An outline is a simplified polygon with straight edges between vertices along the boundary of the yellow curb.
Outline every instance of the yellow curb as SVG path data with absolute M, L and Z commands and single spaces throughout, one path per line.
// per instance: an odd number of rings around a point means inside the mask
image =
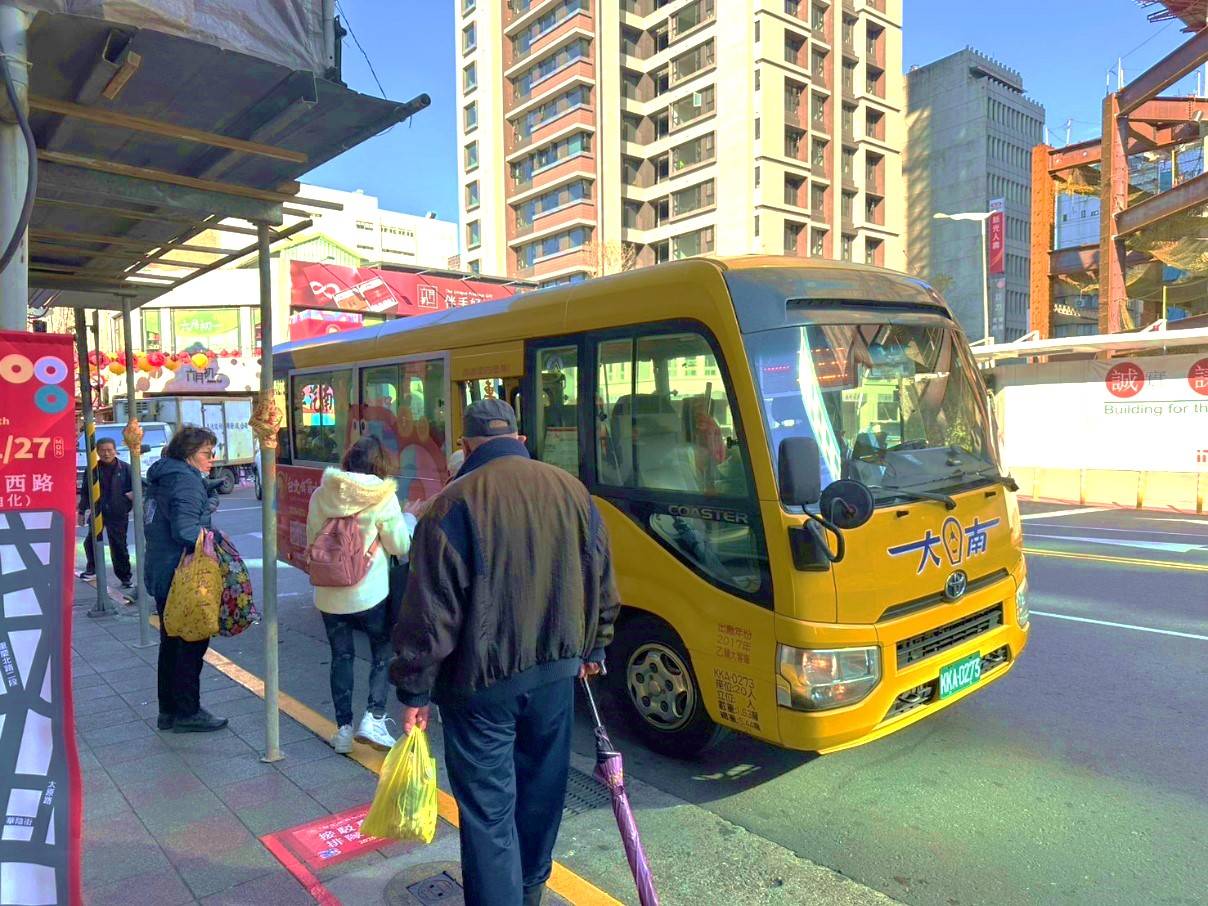
M 1032 548 L 1024 548 L 1024 553 L 1033 556 L 1100 562 L 1118 565 L 1142 566 L 1152 568 L 1200 572 L 1208 572 L 1208 564 L 1194 564 L 1146 559 L 1120 557 Z
M 556 861 L 546 887 L 576 906 L 622 906 L 622 903 Z M 337 730 L 333 722 L 283 691 L 279 691 L 280 710 L 323 739 L 328 739 Z M 263 680 L 212 649 L 205 654 L 205 660 L 221 672 L 259 697 L 264 698 L 264 685 Z M 376 774 L 380 774 L 386 753 L 355 741 L 349 757 Z M 442 790 L 438 790 L 438 814 L 453 827 L 460 826 L 455 798 Z M 158 627 L 158 618 L 153 615 L 150 620 Z

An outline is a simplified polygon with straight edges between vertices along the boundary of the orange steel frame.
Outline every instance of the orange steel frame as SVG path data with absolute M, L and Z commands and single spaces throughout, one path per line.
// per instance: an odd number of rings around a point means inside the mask
M 1208 201 L 1208 173 L 1128 207 L 1128 155 L 1172 146 L 1200 137 L 1200 121 L 1208 118 L 1208 99 L 1156 96 L 1208 59 L 1208 29 L 1199 21 L 1193 37 L 1119 91 L 1104 97 L 1102 138 L 1057 149 L 1043 143 L 1032 148 L 1032 188 L 1030 288 L 1031 329 L 1047 339 L 1051 334 L 1053 278 L 1059 275 L 1092 271 L 1099 273 L 1099 333 L 1122 331 L 1127 298 L 1125 279 L 1127 265 L 1146 259 L 1126 253 L 1123 237 Z M 1093 163 L 1100 163 L 1100 240 L 1098 246 L 1054 250 L 1056 183 L 1061 172 Z

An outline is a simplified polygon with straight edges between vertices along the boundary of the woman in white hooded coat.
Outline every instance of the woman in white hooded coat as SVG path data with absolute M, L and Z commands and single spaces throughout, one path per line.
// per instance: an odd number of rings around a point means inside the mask
M 363 580 L 350 587 L 315 587 L 315 604 L 321 613 L 331 648 L 330 682 L 337 727 L 330 744 L 338 753 L 350 753 L 354 739 L 387 750 L 396 741 L 387 726 L 386 701 L 389 684 L 388 669 L 393 653 L 391 641 L 391 612 L 389 596 L 389 556 L 406 557 L 415 520 L 400 507 L 385 451 L 378 439 L 365 436 L 348 449 L 340 468 L 326 468 L 320 485 L 311 496 L 307 521 L 307 543 L 311 545 L 330 519 L 355 515 L 366 552 L 377 541 L 381 541 Z M 368 706 L 354 733 L 352 701 L 355 659 L 354 630 L 368 634 L 371 653 Z

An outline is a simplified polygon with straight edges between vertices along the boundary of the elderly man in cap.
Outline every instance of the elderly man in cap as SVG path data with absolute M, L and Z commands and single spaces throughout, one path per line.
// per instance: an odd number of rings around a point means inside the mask
M 517 430 L 515 413 L 505 401 L 484 398 L 465 411 L 462 445 L 466 458 L 456 480 L 431 502 L 412 539 L 410 578 L 393 642 L 398 653 L 390 671 L 402 702 L 404 731 L 427 725 L 429 700 L 440 704 L 447 769 L 459 809 L 465 901 L 472 906 L 527 906 L 539 903 L 550 872 L 568 776 L 575 678 L 600 672 L 619 607 L 607 533 L 598 510 L 582 482 L 560 468 L 533 460 Z

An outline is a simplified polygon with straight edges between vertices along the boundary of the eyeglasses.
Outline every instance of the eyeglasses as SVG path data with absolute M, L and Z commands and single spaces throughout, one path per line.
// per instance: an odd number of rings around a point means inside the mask
M 197 455 L 202 458 L 210 459 L 214 459 L 215 457 L 213 450 L 203 450 L 198 451 Z

